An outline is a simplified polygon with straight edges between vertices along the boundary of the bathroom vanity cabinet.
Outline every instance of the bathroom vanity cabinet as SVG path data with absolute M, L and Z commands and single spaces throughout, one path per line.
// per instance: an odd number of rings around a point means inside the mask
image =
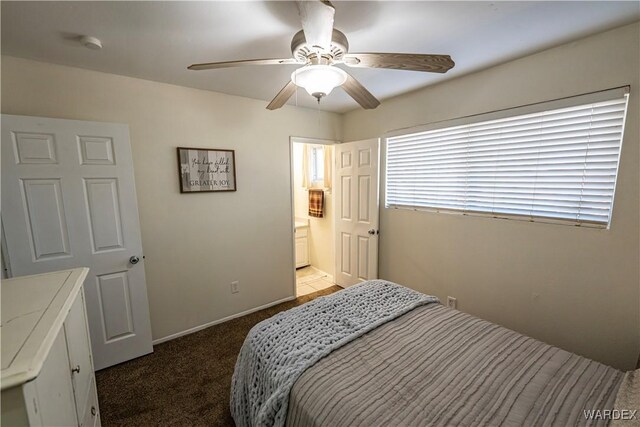
M 309 256 L 308 226 L 296 226 L 295 231 L 295 254 L 296 268 L 300 268 L 310 265 Z

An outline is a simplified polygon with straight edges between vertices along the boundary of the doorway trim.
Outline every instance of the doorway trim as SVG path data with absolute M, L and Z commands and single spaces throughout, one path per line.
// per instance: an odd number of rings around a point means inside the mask
M 297 288 L 295 250 L 295 188 L 294 175 L 295 173 L 293 151 L 294 143 L 318 145 L 339 145 L 342 141 L 336 140 L 306 137 L 290 136 L 289 141 L 290 184 L 290 190 L 291 226 L 292 234 L 290 239 L 292 252 L 291 266 L 293 282 L 292 287 L 293 296 L 297 298 Z M 332 179 L 335 172 L 335 149 L 332 161 Z M 331 218 L 331 225 L 333 230 L 335 230 L 335 211 Z M 332 233 L 331 243 L 335 252 L 335 233 Z M 332 185 L 332 195 L 334 194 L 333 189 L 333 182 Z M 335 257 L 334 255 L 334 270 L 335 268 Z M 334 282 L 335 280 L 335 270 L 334 272 Z

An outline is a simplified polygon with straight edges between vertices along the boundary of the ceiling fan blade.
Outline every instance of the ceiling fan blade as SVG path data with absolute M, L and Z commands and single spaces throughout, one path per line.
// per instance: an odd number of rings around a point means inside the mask
M 313 49 L 321 51 L 330 51 L 333 30 L 335 9 L 333 5 L 327 0 L 296 0 L 306 41 Z
M 255 65 L 269 65 L 292 64 L 299 64 L 299 62 L 293 58 L 286 59 L 265 59 L 245 60 L 233 61 L 217 62 L 193 64 L 188 67 L 189 70 L 204 70 L 224 68 L 234 67 L 238 66 Z
M 352 97 L 357 103 L 365 109 L 375 109 L 379 104 L 380 106 L 380 101 L 376 98 L 361 84 L 354 78 L 351 75 L 347 74 L 347 78 L 345 82 L 342 86 L 346 93 Z
M 289 99 L 295 92 L 297 87 L 292 81 L 289 81 L 280 91 L 268 105 L 266 108 L 270 110 L 280 109 Z
M 454 67 L 455 63 L 449 55 L 411 54 L 389 53 L 350 53 L 344 56 L 344 63 L 349 66 L 354 67 L 360 67 L 379 68 L 444 73 Z

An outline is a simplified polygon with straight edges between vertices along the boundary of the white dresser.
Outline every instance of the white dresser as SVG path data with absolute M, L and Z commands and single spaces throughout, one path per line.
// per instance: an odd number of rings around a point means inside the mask
M 2 367 L 0 380 L 1 390 L 1 426 L 100 426 L 100 420 L 90 342 L 86 317 L 83 288 L 83 284 L 88 272 L 87 267 L 4 280 L 1 284 L 1 361 Z

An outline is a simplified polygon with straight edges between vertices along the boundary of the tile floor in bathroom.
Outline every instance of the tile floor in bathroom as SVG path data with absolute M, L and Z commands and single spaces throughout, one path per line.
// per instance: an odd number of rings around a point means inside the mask
M 297 296 L 303 296 L 335 285 L 328 276 L 328 275 L 310 266 L 309 266 L 296 270 L 296 276 Z

